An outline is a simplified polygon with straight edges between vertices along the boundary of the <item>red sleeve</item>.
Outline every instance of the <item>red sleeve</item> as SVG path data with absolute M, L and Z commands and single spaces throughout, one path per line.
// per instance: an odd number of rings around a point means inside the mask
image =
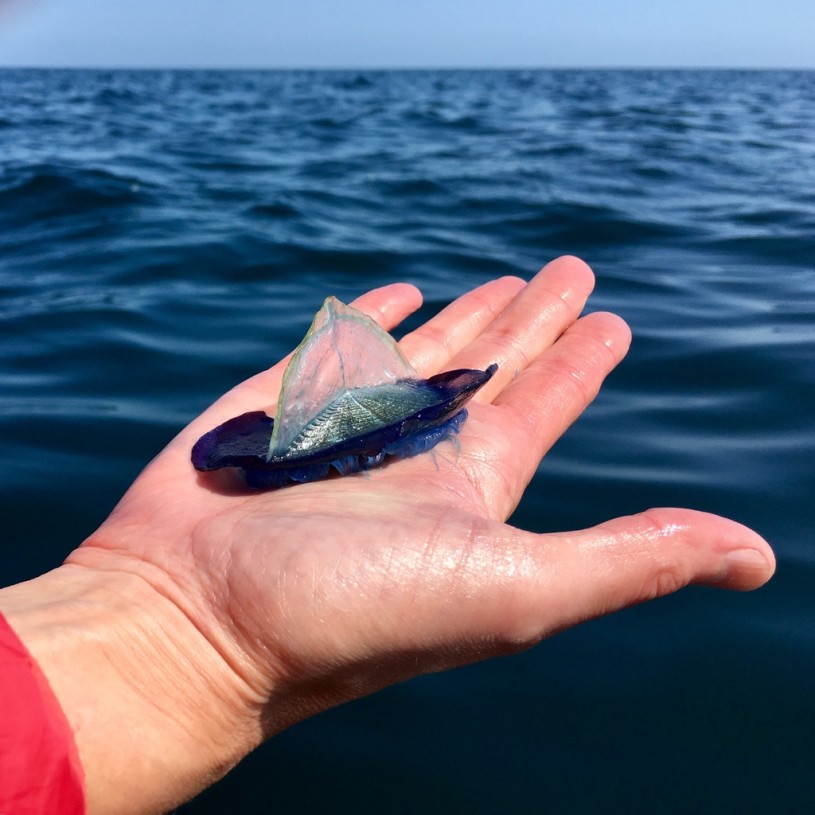
M 85 809 L 82 770 L 70 727 L 43 673 L 4 618 L 0 614 L 0 815 L 84 815 Z

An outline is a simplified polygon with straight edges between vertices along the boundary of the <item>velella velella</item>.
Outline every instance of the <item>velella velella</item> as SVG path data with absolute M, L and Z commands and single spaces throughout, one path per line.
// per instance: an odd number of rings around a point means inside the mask
M 202 436 L 192 448 L 192 464 L 200 472 L 232 467 L 242 470 L 248 487 L 273 488 L 326 478 L 332 469 L 344 475 L 379 466 L 389 457 L 403 458 L 425 452 L 459 431 L 468 414 L 463 405 L 496 373 L 496 363 L 483 370 L 459 369 L 422 379 L 403 356 L 394 339 L 370 317 L 330 296 L 316 315 L 309 330 L 286 367 L 274 419 L 260 409 L 230 419 Z

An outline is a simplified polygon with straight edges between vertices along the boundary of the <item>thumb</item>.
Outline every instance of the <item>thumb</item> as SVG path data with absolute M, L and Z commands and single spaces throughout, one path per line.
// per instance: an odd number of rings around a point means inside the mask
M 738 590 L 750 590 L 763 585 L 774 573 L 775 559 L 770 546 L 758 535 L 742 525 L 715 515 L 685 509 L 653 509 L 637 515 L 616 519 L 583 531 L 540 535 L 518 532 L 525 538 L 523 547 L 528 565 L 522 590 L 516 582 L 511 602 L 505 595 L 503 607 L 508 613 L 501 616 L 501 627 L 507 629 L 498 634 L 508 647 L 528 646 L 553 633 L 581 622 L 634 604 L 671 593 L 690 584 L 705 585 Z

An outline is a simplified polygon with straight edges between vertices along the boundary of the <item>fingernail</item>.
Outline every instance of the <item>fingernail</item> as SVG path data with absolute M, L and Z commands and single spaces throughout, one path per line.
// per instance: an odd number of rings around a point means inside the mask
M 761 551 L 752 548 L 748 549 L 740 549 L 729 552 L 724 558 L 726 577 L 738 575 L 743 578 L 751 573 L 764 576 L 771 567 L 767 558 Z

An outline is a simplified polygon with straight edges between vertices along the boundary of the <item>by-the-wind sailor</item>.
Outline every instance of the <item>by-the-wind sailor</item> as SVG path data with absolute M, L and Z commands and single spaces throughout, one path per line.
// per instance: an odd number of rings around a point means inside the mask
M 241 468 L 250 486 L 261 488 L 279 487 L 291 482 L 305 482 L 325 478 L 332 467 L 343 475 L 380 465 L 387 456 L 408 457 L 428 450 L 458 432 L 467 415 L 464 404 L 498 369 L 494 363 L 485 370 L 460 369 L 421 379 L 403 356 L 392 337 L 368 316 L 330 296 L 314 319 L 311 328 L 290 361 L 284 375 L 274 420 L 261 411 L 248 412 L 228 421 L 202 436 L 192 449 L 192 464 L 201 471 L 230 467 Z

